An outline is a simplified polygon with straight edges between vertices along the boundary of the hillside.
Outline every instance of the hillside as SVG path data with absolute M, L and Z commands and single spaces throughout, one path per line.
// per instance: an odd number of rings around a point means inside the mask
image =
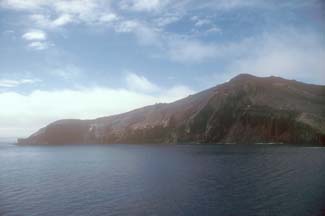
M 251 143 L 279 143 L 325 145 L 325 86 L 312 85 L 276 77 L 261 78 L 246 74 L 241 74 L 225 83 L 169 104 L 157 104 L 138 109 L 122 114 L 90 120 L 60 120 L 49 125 L 27 138 L 17 140 L 21 144 L 60 144 L 121 143 Z

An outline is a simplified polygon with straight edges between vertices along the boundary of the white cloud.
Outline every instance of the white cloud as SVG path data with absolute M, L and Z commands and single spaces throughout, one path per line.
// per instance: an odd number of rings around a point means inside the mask
M 206 17 L 202 18 L 198 16 L 194 16 L 189 19 L 194 23 L 194 27 L 192 30 L 191 35 L 197 38 L 201 37 L 202 36 L 206 36 L 207 34 L 216 33 L 221 33 L 222 31 L 222 29 L 216 26 L 216 25 L 211 17 Z
M 117 32 L 126 33 L 132 32 L 136 30 L 139 25 L 140 24 L 136 21 L 132 20 L 126 20 L 128 21 L 124 21 L 120 23 L 120 24 L 115 27 L 115 29 Z
M 27 84 L 33 84 L 39 82 L 41 81 L 37 79 L 24 79 L 16 80 L 4 79 L 0 79 L 0 88 L 12 88 Z
M 216 57 L 218 53 L 218 51 L 215 45 L 213 44 L 209 44 L 196 40 L 183 39 L 177 38 L 173 38 L 175 39 L 169 39 L 167 46 L 167 54 L 170 59 L 178 62 L 182 62 L 195 63 L 203 61 Z
M 46 42 L 35 41 L 30 43 L 29 42 L 28 47 L 29 47 L 36 50 L 44 50 L 50 47 L 52 45 Z
M 197 8 L 202 9 L 223 10 L 223 11 L 228 10 L 234 10 L 243 8 L 268 9 L 290 8 L 295 8 L 304 7 L 312 5 L 316 5 L 321 1 L 317 0 L 312 0 L 308 1 L 302 0 L 284 1 L 280 1 L 252 0 L 201 0 L 199 5 L 197 4 L 193 4 L 193 1 L 189 0 L 190 1 L 184 0 L 188 5 L 192 4 L 193 7 L 197 6 Z
M 137 75 L 138 74 L 132 73 L 128 73 L 126 77 L 126 81 L 129 89 L 136 91 L 145 92 L 154 92 L 159 90 L 159 87 L 153 83 L 149 81 L 146 77 Z
M 223 9 L 231 9 L 245 7 L 252 7 L 261 6 L 265 4 L 264 1 L 256 0 L 248 0 L 244 1 L 240 0 L 214 0 L 212 1 L 208 1 L 207 6 L 214 8 Z
M 200 19 L 195 22 L 195 26 L 199 26 L 198 27 L 206 25 L 210 25 L 211 23 L 212 22 L 208 19 Z
M 27 10 L 32 12 L 35 11 L 45 9 L 50 10 L 48 9 L 53 10 L 59 13 L 66 13 L 83 15 L 91 13 L 94 9 L 101 5 L 103 1 L 99 0 L 3 0 L 0 2 L 0 6 L 7 8 L 19 10 Z M 106 6 L 109 1 L 104 2 Z
M 161 44 L 161 38 L 159 34 L 159 29 L 152 27 L 149 26 L 136 20 L 124 20 L 126 21 L 122 21 L 116 25 L 115 26 L 115 31 L 119 33 L 133 33 L 140 44 L 145 45 L 151 45 L 160 46 Z
M 222 31 L 223 30 L 217 27 L 212 27 L 210 28 L 205 32 L 208 33 L 221 33 Z
M 163 27 L 176 22 L 180 20 L 181 17 L 177 15 L 170 15 L 166 14 L 168 15 L 161 16 L 154 20 L 154 23 L 159 27 Z
M 54 27 L 58 27 L 63 26 L 67 24 L 72 22 L 73 20 L 71 16 L 72 15 L 66 14 L 62 14 L 62 15 L 57 18 L 58 19 L 53 20 L 52 24 Z
M 94 24 L 103 21 L 107 21 L 109 17 L 105 15 L 112 13 L 111 12 L 110 5 L 110 1 L 96 0 L 30 0 L 2 0 L 0 7 L 16 10 L 21 10 L 26 11 L 31 20 L 39 27 L 49 29 L 53 29 L 64 26 L 71 23 L 75 23 Z M 110 14 L 110 19 L 113 17 Z
M 159 9 L 160 9 L 168 3 L 168 1 L 164 0 L 125 0 L 120 3 L 120 7 L 123 9 L 138 11 L 156 11 Z
M 100 5 L 100 1 L 92 0 L 71 0 L 67 1 L 61 0 L 57 0 L 50 4 L 54 6 L 55 10 L 62 13 L 71 14 L 75 14 L 83 16 L 88 15 L 92 12 Z
M 41 27 L 47 27 L 52 26 L 51 22 L 48 16 L 46 16 L 42 14 L 33 14 L 28 18 L 30 18 L 32 22 L 36 22 L 34 23 Z
M 7 8 L 9 8 L 19 10 L 33 10 L 37 9 L 47 1 L 41 0 L 27 0 L 29 1 L 23 0 L 3 0 L 0 2 L 0 6 Z
M 47 41 L 47 35 L 44 31 L 40 30 L 31 30 L 22 35 L 22 38 L 28 41 L 28 47 L 32 49 L 39 50 L 44 50 L 50 47 L 51 46 L 53 46 L 53 44 Z
M 115 21 L 119 20 L 119 18 L 116 14 L 112 13 L 107 13 L 109 14 L 104 14 L 101 16 L 100 16 L 98 21 L 101 23 L 111 23 Z
M 46 40 L 47 37 L 45 32 L 41 30 L 31 30 L 22 35 L 22 38 L 26 40 Z
M 41 14 L 33 14 L 28 18 L 30 18 L 32 22 L 33 22 L 38 26 L 42 28 L 49 29 L 53 29 L 64 26 L 70 23 L 75 22 L 74 18 L 71 15 L 67 14 L 62 14 L 57 17 L 58 18 L 51 19 L 50 16 L 48 16 Z
M 187 96 L 193 93 L 188 87 L 174 87 L 167 91 L 155 96 L 124 89 L 96 88 L 73 90 L 69 89 L 56 91 L 46 91 L 36 90 L 29 94 L 21 94 L 14 92 L 10 92 L 0 93 L 0 105 L 2 108 L 0 111 L 0 137 L 5 137 L 26 136 L 53 121 L 66 118 L 78 118 L 85 119 L 94 118 L 121 113 L 144 106 L 160 102 L 170 102 Z
M 70 0 L 72 1 L 59 0 L 55 1 L 51 0 L 43 0 L 41 1 L 31 0 L 28 5 L 24 5 L 21 0 L 7 0 L 4 5 L 8 8 L 15 9 L 27 10 L 29 19 L 34 27 L 52 31 L 72 23 L 78 24 L 97 25 L 105 25 L 110 26 L 116 33 L 129 33 L 134 34 L 138 42 L 143 45 L 159 45 L 159 38 L 157 35 L 160 29 L 157 27 L 149 25 L 147 22 L 129 18 L 124 13 L 125 17 L 117 15 L 111 8 L 110 1 L 94 0 Z M 130 4 L 134 9 L 145 10 L 150 10 L 157 6 L 157 7 L 163 5 L 165 1 L 151 1 L 142 0 L 140 1 L 128 1 L 128 5 Z M 39 50 L 48 48 L 50 46 L 45 46 L 45 43 L 36 43 L 30 44 L 30 47 L 37 47 Z M 173 22 L 171 20 L 164 22 Z M 23 37 L 27 38 L 28 34 Z M 41 36 L 37 39 L 41 40 Z M 46 40 L 45 36 L 42 40 Z
M 149 11 L 154 10 L 158 8 L 160 6 L 161 2 L 160 0 L 136 0 L 138 1 L 134 1 L 133 8 L 136 10 L 142 11 L 145 10 Z

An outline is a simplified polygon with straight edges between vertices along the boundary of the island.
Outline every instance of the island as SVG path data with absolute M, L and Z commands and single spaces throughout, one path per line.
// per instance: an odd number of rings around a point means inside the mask
M 27 138 L 18 140 L 18 144 L 39 144 L 43 145 L 54 144 L 115 144 L 119 143 L 132 144 L 145 144 L 166 143 L 175 144 L 179 143 L 214 144 L 241 144 L 264 143 L 276 143 L 314 145 L 325 145 L 325 86 L 308 84 L 293 80 L 289 80 L 278 77 L 258 77 L 247 74 L 240 74 L 227 82 L 172 103 L 162 103 L 144 107 L 126 113 L 89 120 L 68 119 L 56 121 L 41 129 Z

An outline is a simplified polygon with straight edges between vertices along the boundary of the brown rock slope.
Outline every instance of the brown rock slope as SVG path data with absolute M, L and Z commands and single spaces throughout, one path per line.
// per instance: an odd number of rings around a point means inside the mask
M 246 74 L 237 76 L 228 82 L 210 89 L 169 104 L 158 104 L 131 111 L 123 114 L 100 118 L 93 120 L 63 120 L 52 123 L 26 139 L 19 139 L 20 144 L 41 144 L 104 143 L 279 143 L 325 145 L 325 86 L 318 86 L 275 77 L 261 78 Z

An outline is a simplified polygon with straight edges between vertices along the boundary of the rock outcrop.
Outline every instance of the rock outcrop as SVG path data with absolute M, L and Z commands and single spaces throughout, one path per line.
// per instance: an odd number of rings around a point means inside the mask
M 53 144 L 126 143 L 250 143 L 277 143 L 325 145 L 325 86 L 313 85 L 276 77 L 261 78 L 246 74 L 240 74 L 228 82 L 169 104 L 157 104 L 138 109 L 122 114 L 90 120 L 60 120 L 49 125 L 27 138 L 18 140 L 19 144 Z

